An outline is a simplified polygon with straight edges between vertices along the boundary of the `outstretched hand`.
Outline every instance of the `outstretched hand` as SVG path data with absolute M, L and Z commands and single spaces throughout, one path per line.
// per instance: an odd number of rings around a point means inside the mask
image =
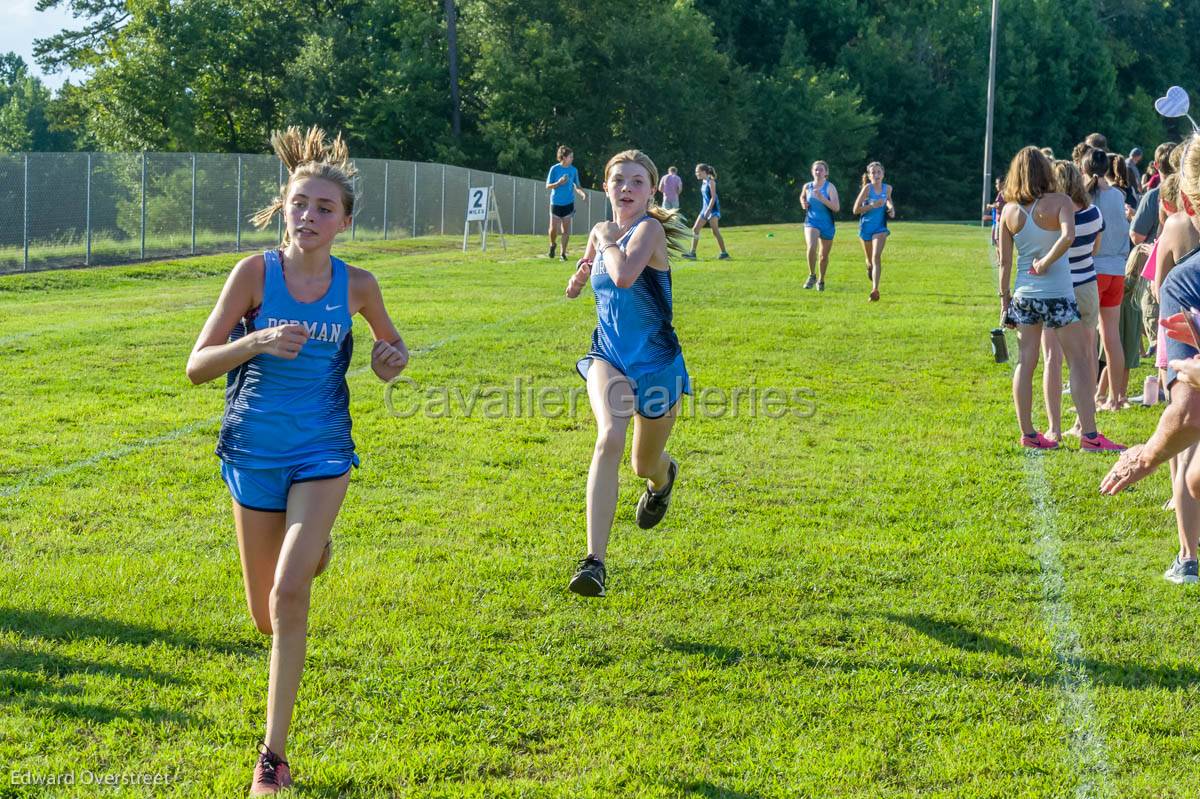
M 1155 471 L 1155 467 L 1146 465 L 1140 458 L 1144 445 L 1136 445 L 1125 450 L 1103 480 L 1100 487 L 1101 493 L 1109 495 L 1115 495 L 1131 485 L 1139 481 Z

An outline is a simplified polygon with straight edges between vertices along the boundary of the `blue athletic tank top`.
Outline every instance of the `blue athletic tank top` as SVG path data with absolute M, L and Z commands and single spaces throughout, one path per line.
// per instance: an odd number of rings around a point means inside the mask
M 701 190 L 702 204 L 701 213 L 708 209 L 709 204 L 712 199 L 712 192 L 710 186 L 709 179 L 702 181 Z M 710 215 L 719 215 L 720 211 L 719 196 L 711 209 Z
M 348 306 L 348 267 L 341 259 L 331 257 L 332 277 L 326 296 L 308 304 L 294 300 L 287 287 L 279 251 L 265 251 L 263 303 L 243 319 L 230 335 L 231 342 L 255 330 L 291 323 L 304 325 L 310 335 L 293 361 L 261 353 L 228 373 L 225 410 L 216 452 L 226 463 L 244 468 L 271 468 L 299 465 L 316 460 L 354 459 L 348 388 L 345 378 L 352 353 L 351 316 Z
M 1013 297 L 1036 299 L 1075 299 L 1072 277 L 1068 257 L 1066 253 L 1042 275 L 1029 274 L 1033 261 L 1047 254 L 1054 246 L 1060 235 L 1059 229 L 1045 230 L 1037 226 L 1034 220 L 1035 210 L 1039 201 L 1035 200 L 1029 207 L 1019 206 L 1019 210 L 1026 216 L 1024 226 L 1012 236 L 1017 250 L 1015 287 Z
M 879 232 L 887 229 L 886 204 L 863 213 L 860 219 L 860 230 L 865 231 Z M 876 193 L 873 184 L 869 183 L 868 202 L 875 202 L 887 199 L 888 184 L 884 184 L 881 193 Z
M 671 273 L 647 265 L 630 288 L 619 288 L 607 273 L 602 252 L 595 258 L 590 281 L 595 297 L 598 321 L 588 356 L 601 358 L 635 381 L 644 376 L 660 372 L 670 366 L 682 351 L 672 323 Z M 646 216 L 633 225 L 617 243 L 623 253 L 634 230 L 650 216 Z
M 809 195 L 809 204 L 805 221 L 806 226 L 822 229 L 833 227 L 834 222 L 831 210 L 826 206 L 818 201 L 811 198 L 811 194 L 814 190 L 812 182 L 805 185 L 805 190 Z M 830 182 L 826 180 L 819 192 L 826 200 L 830 200 L 829 191 Z

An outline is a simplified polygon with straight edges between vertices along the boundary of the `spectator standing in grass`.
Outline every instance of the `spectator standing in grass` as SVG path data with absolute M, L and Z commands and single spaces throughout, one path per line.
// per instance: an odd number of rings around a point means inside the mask
M 669 166 L 667 175 L 663 176 L 657 187 L 663 198 L 662 207 L 666 210 L 675 210 L 680 208 L 680 196 L 683 186 L 682 178 L 678 175 L 676 166 Z
M 1000 248 L 1000 277 L 1001 325 L 1017 329 L 1020 355 L 1013 377 L 1013 398 L 1022 435 L 1018 443 L 1027 448 L 1056 449 L 1060 445 L 1035 430 L 1032 421 L 1032 382 L 1037 363 L 1043 326 L 1052 329 L 1057 335 L 1072 374 L 1086 375 L 1094 356 L 1082 325 L 1075 297 L 1067 254 L 1074 239 L 1074 207 L 1069 196 L 1054 191 L 1053 173 L 1049 162 L 1036 147 L 1026 146 L 1013 158 L 1005 182 L 1006 207 L 1001 217 Z M 1095 430 L 1094 398 L 1087 386 L 1072 380 L 1071 388 L 1082 426 L 1081 449 L 1095 451 L 1122 449 Z M 1014 247 L 1017 255 L 1015 289 L 1010 292 Z
M 1129 447 L 1101 482 L 1101 491 L 1112 496 L 1153 473 L 1163 463 L 1176 458 L 1172 483 L 1179 551 L 1163 577 L 1174 584 L 1200 583 L 1198 541 L 1200 533 L 1200 459 L 1196 458 L 1200 437 L 1200 349 L 1184 317 L 1190 308 L 1200 308 L 1200 251 L 1194 250 L 1174 266 L 1161 283 L 1161 304 L 1162 322 L 1167 332 L 1168 367 L 1167 372 L 1169 402 L 1154 433 L 1146 443 Z M 1200 235 L 1200 146 L 1196 145 L 1198 137 L 1193 134 L 1182 156 L 1179 200 L 1188 221 Z

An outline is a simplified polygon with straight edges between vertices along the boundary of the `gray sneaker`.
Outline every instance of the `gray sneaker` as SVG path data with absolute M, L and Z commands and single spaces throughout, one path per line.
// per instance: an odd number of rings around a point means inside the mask
M 817 280 L 815 276 L 810 274 L 805 283 L 803 287 L 805 289 L 812 289 L 817 284 Z
M 1173 563 L 1164 574 L 1164 578 L 1168 581 L 1175 584 L 1192 584 L 1200 582 L 1200 562 L 1194 559 L 1185 560 L 1181 561 L 1177 556 Z

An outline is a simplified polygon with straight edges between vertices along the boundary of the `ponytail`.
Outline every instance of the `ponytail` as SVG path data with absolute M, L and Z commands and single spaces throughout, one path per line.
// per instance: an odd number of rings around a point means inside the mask
M 1107 173 L 1109 165 L 1109 159 L 1107 153 L 1101 149 L 1092 149 L 1083 155 L 1081 169 L 1085 179 L 1085 190 L 1094 202 L 1099 192 L 1099 182 Z
M 683 253 L 689 251 L 693 236 L 691 228 L 687 224 L 680 211 L 676 209 L 666 209 L 652 203 L 647 213 L 663 226 L 669 251 L 673 250 L 678 253 Z
M 287 180 L 271 203 L 254 214 L 250 221 L 259 229 L 264 229 L 271 223 L 276 213 L 282 213 L 292 181 L 300 178 L 313 177 L 324 179 L 338 186 L 341 191 L 344 214 L 349 216 L 354 214 L 355 200 L 355 178 L 357 171 L 350 158 L 345 141 L 339 133 L 331 142 L 322 128 L 313 125 L 306 132 L 294 125 L 283 131 L 274 131 L 271 136 L 272 147 L 288 173 Z M 288 244 L 288 234 L 285 227 L 283 244 Z

